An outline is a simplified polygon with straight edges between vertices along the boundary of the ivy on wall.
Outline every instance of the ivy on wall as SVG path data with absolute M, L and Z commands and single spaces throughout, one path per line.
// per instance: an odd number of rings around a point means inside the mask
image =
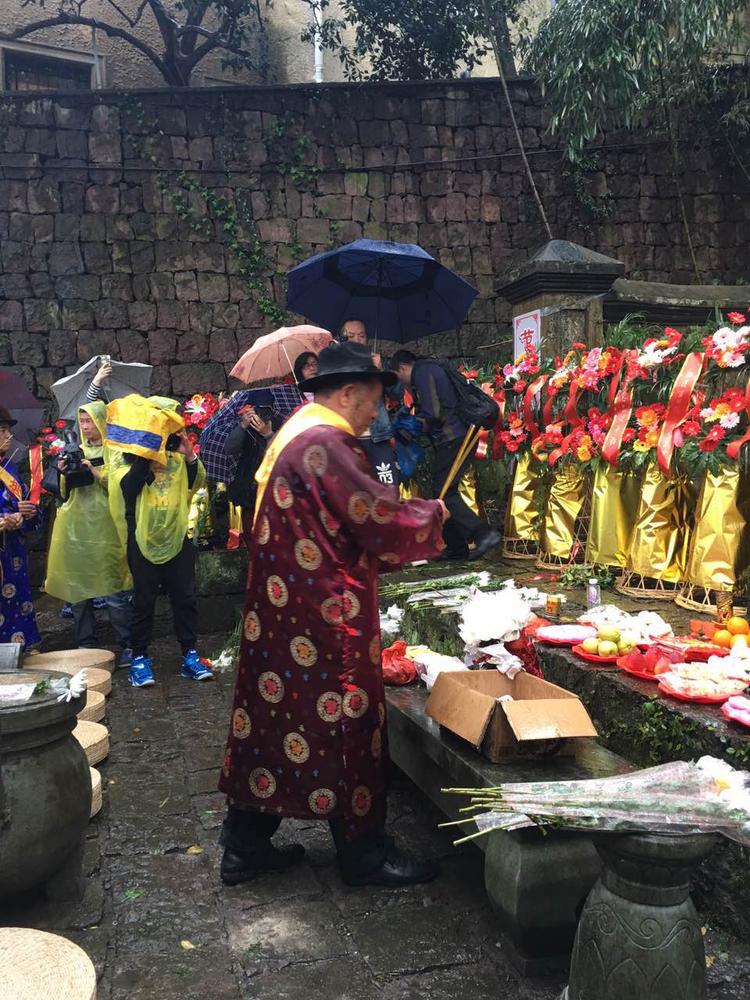
M 272 291 L 274 284 L 285 284 L 285 274 L 279 271 L 267 251 L 255 220 L 249 193 L 242 190 L 236 192 L 233 200 L 217 193 L 203 184 L 193 172 L 162 166 L 158 141 L 164 134 L 149 121 L 146 109 L 137 97 L 125 95 L 121 107 L 131 121 L 131 129 L 124 129 L 137 154 L 157 168 L 156 185 L 161 194 L 169 199 L 178 218 L 200 237 L 215 235 L 232 251 L 239 265 L 238 272 L 250 297 L 262 315 L 279 326 L 288 322 L 288 313 L 276 302 Z M 299 127 L 288 114 L 277 119 L 270 132 L 271 151 L 278 174 L 289 178 L 298 190 L 310 190 L 321 170 L 315 163 L 315 146 L 313 138 Z M 330 248 L 339 245 L 341 224 L 335 220 L 329 220 Z M 290 253 L 295 260 L 301 260 L 305 253 L 296 233 L 289 244 Z M 324 219 L 325 213 L 318 209 L 317 216 Z

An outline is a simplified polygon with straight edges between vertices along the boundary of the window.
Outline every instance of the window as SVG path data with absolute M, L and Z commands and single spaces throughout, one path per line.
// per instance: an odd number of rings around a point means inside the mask
M 58 58 L 6 49 L 3 54 L 4 70 L 4 91 L 47 91 L 52 90 L 79 91 L 92 89 L 92 63 Z
M 93 37 L 91 50 L 59 48 L 51 45 L 22 41 L 0 42 L 0 92 L 75 91 L 88 91 L 104 86 L 106 79 L 106 57 L 97 52 Z

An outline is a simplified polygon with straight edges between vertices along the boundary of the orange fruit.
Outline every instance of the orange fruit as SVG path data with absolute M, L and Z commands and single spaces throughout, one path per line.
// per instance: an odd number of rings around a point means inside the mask
M 732 636 L 730 643 L 730 648 L 733 648 L 739 639 L 742 638 L 747 642 L 747 636 L 740 634 L 736 634 Z
M 750 624 L 746 618 L 735 616 L 729 619 L 726 623 L 726 629 L 734 635 L 738 635 L 742 634 L 747 635 L 750 631 Z
M 713 636 L 713 643 L 723 647 L 729 648 L 732 640 L 732 633 L 725 629 L 718 629 Z

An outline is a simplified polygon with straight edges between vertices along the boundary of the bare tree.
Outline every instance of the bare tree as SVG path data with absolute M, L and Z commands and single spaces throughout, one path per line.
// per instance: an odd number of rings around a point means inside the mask
M 222 65 L 238 69 L 252 69 L 264 75 L 263 67 L 256 65 L 250 56 L 253 41 L 263 29 L 260 0 L 141 0 L 131 13 L 115 0 L 98 0 L 108 12 L 107 19 L 91 16 L 92 0 L 24 0 L 23 8 L 35 7 L 50 15 L 31 20 L 10 33 L 0 33 L 0 40 L 9 41 L 21 39 L 41 30 L 68 25 L 87 26 L 130 45 L 148 59 L 159 71 L 168 85 L 189 87 L 193 70 L 212 52 L 222 53 Z M 154 33 L 142 30 L 150 20 L 156 28 L 161 41 L 157 47 L 144 40 Z

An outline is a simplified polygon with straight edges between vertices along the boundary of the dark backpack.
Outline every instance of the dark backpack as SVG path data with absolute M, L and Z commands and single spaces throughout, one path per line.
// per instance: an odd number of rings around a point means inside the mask
M 500 413 L 498 403 L 480 388 L 475 382 L 469 381 L 460 374 L 450 362 L 440 359 L 429 359 L 440 366 L 447 376 L 456 394 L 456 412 L 467 424 L 490 430 L 496 426 Z

